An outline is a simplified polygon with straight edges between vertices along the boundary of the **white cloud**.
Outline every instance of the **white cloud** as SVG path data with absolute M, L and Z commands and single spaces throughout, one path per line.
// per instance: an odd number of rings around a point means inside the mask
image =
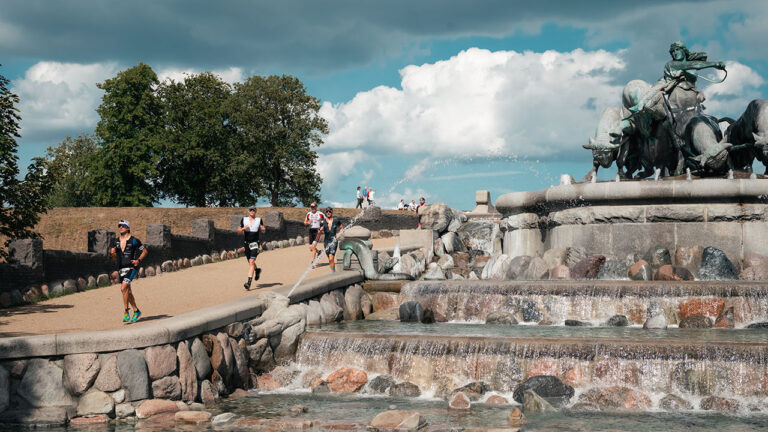
M 119 66 L 115 63 L 103 63 L 85 64 L 50 62 L 39 62 L 26 71 L 24 77 L 13 82 L 13 90 L 20 98 L 19 109 L 22 116 L 22 137 L 30 139 L 52 139 L 54 136 L 56 141 L 63 139 L 66 134 L 86 133 L 92 130 L 98 120 L 95 110 L 100 101 L 102 91 L 96 87 L 96 83 L 101 82 L 117 73 Z
M 174 68 L 164 68 L 157 71 L 158 78 L 161 82 L 169 79 L 178 82 L 182 82 L 187 75 L 197 74 L 203 72 L 203 70 L 191 68 L 182 69 Z M 211 73 L 219 76 L 223 80 L 229 83 L 242 82 L 245 78 L 245 73 L 243 69 L 238 67 L 230 67 L 228 68 L 211 70 Z
M 326 190 L 334 190 L 338 186 L 340 181 L 351 175 L 359 172 L 360 165 L 366 158 L 365 152 L 358 150 L 353 151 L 346 151 L 327 154 L 321 153 L 318 158 L 317 165 L 317 170 L 323 180 L 323 188 Z M 354 191 L 349 191 L 350 197 L 354 197 Z
M 359 93 L 349 102 L 338 104 L 325 103 L 320 112 L 329 122 L 330 132 L 323 149 L 342 151 L 361 149 L 371 152 L 409 154 L 440 158 L 463 155 L 488 157 L 513 155 L 540 157 L 556 152 L 577 151 L 594 128 L 602 108 L 620 103 L 621 86 L 612 82 L 612 73 L 625 67 L 620 55 L 600 50 L 587 52 L 580 49 L 564 53 L 549 50 L 543 53 L 487 50 L 472 48 L 446 60 L 430 64 L 408 66 L 400 70 L 402 90 L 383 86 Z
M 738 118 L 746 108 L 748 103 L 753 99 L 760 97 L 760 92 L 758 88 L 764 84 L 764 79 L 755 71 L 748 66 L 737 62 L 726 62 L 727 78 L 721 83 L 712 83 L 703 90 L 707 98 L 705 104 L 708 114 L 718 117 L 727 116 Z M 725 76 L 722 71 L 718 71 L 717 76 L 708 77 L 720 80 Z

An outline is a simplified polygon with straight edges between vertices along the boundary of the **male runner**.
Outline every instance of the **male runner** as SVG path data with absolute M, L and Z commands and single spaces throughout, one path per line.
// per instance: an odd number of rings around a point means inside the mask
M 310 204 L 310 210 L 307 214 L 304 221 L 304 225 L 309 227 L 308 240 L 309 238 L 309 248 L 312 253 L 312 262 L 314 262 L 318 255 L 317 244 L 318 233 L 322 222 L 324 219 L 324 215 L 317 211 L 317 204 L 314 202 Z M 315 266 L 313 263 L 313 269 Z
M 261 219 L 256 216 L 256 206 L 251 206 L 248 210 L 248 215 L 241 220 L 240 225 L 237 230 L 238 233 L 244 233 L 244 240 L 245 256 L 247 260 L 249 268 L 248 279 L 243 285 L 246 290 L 250 289 L 252 280 L 258 280 L 260 277 L 261 269 L 256 267 L 255 260 L 259 252 L 259 234 L 266 231 L 265 226 L 261 223 Z
M 137 273 L 137 268 L 149 252 L 142 243 L 136 238 L 131 235 L 129 221 L 125 220 L 120 220 L 118 224 L 119 237 L 116 242 L 116 246 L 110 249 L 110 253 L 113 259 L 117 259 L 119 276 L 122 280 L 121 287 L 121 291 L 123 296 L 124 308 L 123 322 L 136 322 L 141 315 L 141 311 L 137 307 L 131 288 L 131 283 Z M 129 316 L 129 302 L 134 311 L 133 316 Z

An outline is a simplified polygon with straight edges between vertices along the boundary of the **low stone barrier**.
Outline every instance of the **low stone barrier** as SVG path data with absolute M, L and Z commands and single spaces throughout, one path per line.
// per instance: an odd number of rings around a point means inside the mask
M 119 330 L 20 337 L 0 339 L 0 424 L 61 425 L 74 418 L 73 425 L 99 416 L 107 418 L 147 417 L 158 412 L 170 412 L 195 408 L 195 404 L 215 402 L 220 397 L 258 386 L 257 376 L 293 358 L 299 337 L 309 326 L 349 319 L 358 319 L 371 312 L 371 303 L 362 298 L 367 295 L 359 284 L 364 280 L 358 272 L 340 272 L 306 281 L 287 297 L 292 286 L 286 286 L 238 300 L 167 319 Z

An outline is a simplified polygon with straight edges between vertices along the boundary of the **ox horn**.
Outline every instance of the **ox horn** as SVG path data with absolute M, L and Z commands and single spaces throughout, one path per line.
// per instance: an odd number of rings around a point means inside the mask
M 583 148 L 591 150 L 596 148 L 595 145 L 595 141 L 593 137 L 589 137 L 589 143 L 582 146 Z

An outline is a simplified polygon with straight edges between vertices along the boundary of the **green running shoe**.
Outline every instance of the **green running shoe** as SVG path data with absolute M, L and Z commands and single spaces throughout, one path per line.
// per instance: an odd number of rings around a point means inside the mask
M 125 323 L 130 321 L 130 316 L 128 312 L 124 312 L 123 319 L 122 321 Z
M 134 312 L 134 313 L 130 320 L 132 322 L 137 322 L 141 315 L 141 311 L 138 310 Z

